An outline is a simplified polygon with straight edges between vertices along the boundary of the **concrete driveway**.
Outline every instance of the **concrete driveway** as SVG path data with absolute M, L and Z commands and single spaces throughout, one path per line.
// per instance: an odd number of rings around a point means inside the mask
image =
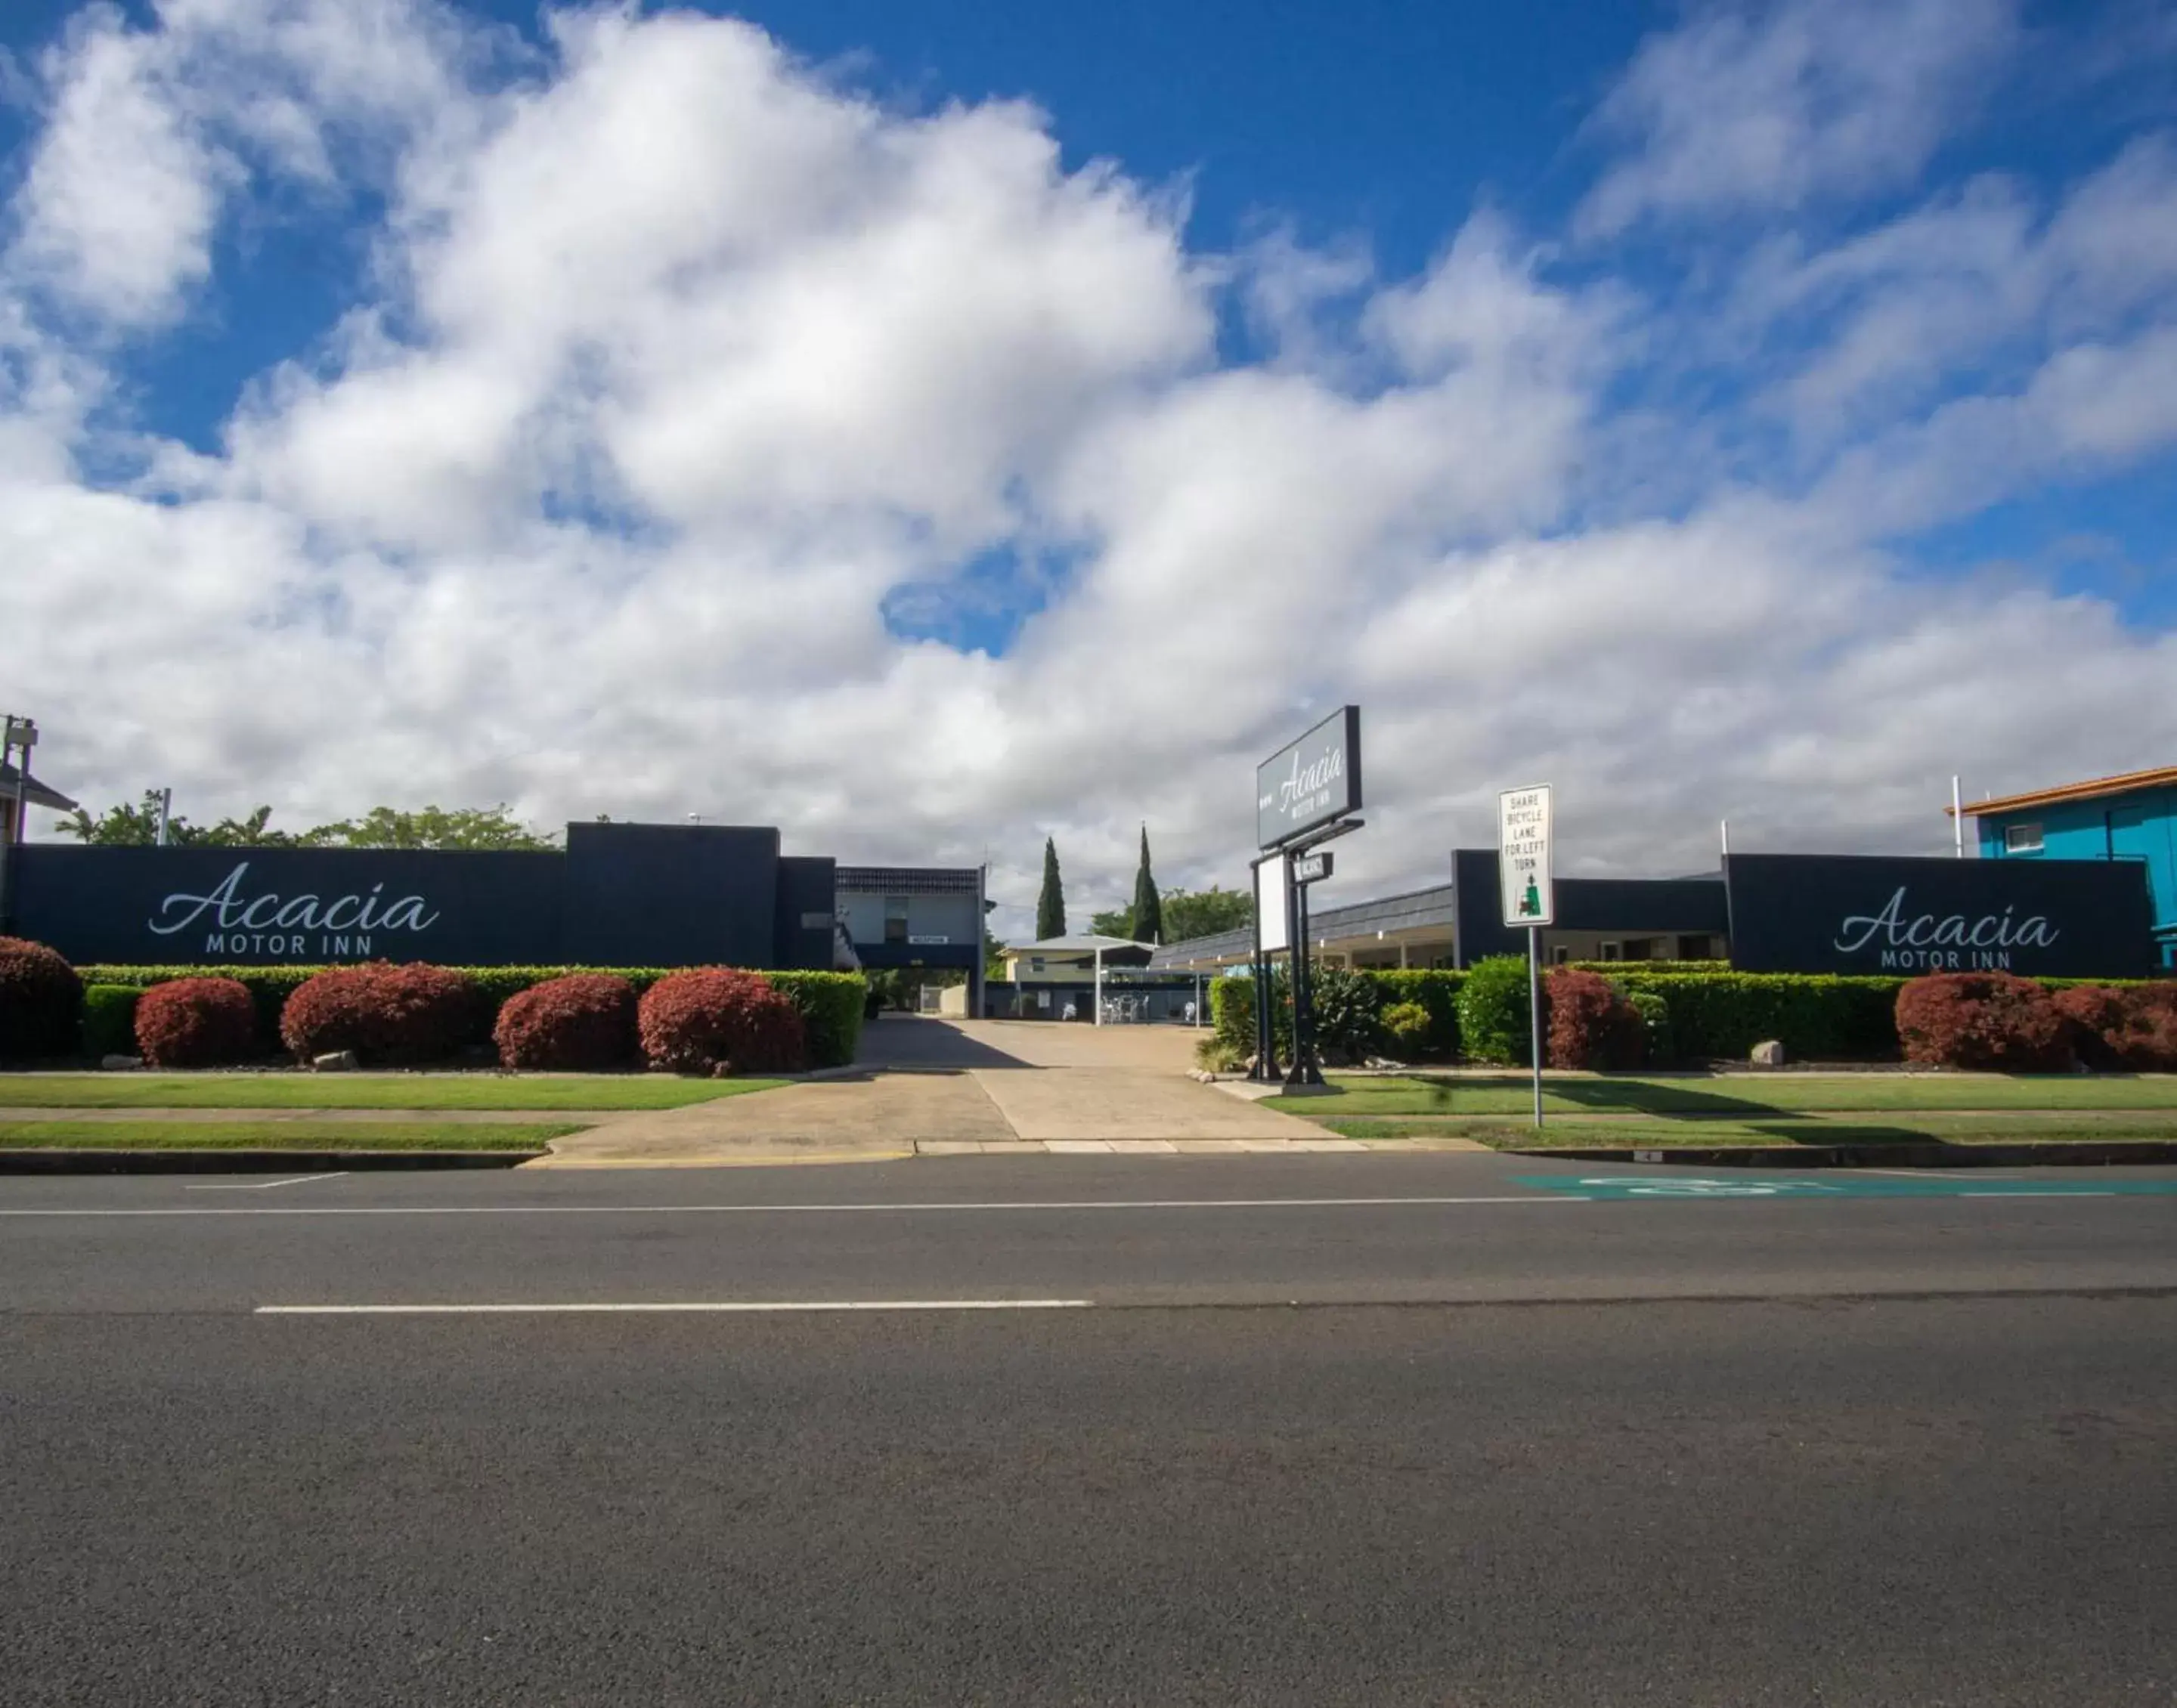
M 1322 1129 L 1188 1079 L 1197 1031 L 1174 1027 L 1094 1027 L 1078 1023 L 954 1020 L 889 1015 L 866 1027 L 854 1073 L 677 1110 L 629 1114 L 554 1143 L 554 1154 L 534 1167 L 902 1155 L 927 1145 L 1081 1144 L 1149 1141 L 1209 1148 L 1325 1140 Z

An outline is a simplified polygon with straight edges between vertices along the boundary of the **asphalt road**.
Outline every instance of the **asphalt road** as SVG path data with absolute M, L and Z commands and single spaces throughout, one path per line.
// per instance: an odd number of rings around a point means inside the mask
M 2165 1173 L 1857 1185 L 1901 1196 L 1669 1197 L 1684 1174 L 1483 1158 L 1318 1157 L 1267 1161 L 1078 1159 L 636 1174 L 0 1181 L 0 1701 L 32 1703 L 2163 1703 L 2177 1695 L 2177 1198 Z M 260 1315 L 264 1306 L 740 1305 L 1080 1301 L 1036 1309 Z

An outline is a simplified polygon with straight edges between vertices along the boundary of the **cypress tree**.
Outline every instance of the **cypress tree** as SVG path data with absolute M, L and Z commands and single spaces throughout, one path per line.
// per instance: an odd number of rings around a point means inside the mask
M 1054 839 L 1046 837 L 1041 890 L 1037 907 L 1036 936 L 1039 941 L 1065 936 L 1067 931 L 1064 894 Z
M 1138 941 L 1161 944 L 1163 927 L 1161 898 L 1152 874 L 1150 855 L 1144 824 L 1142 830 L 1140 855 L 1132 903 L 1132 937 Z

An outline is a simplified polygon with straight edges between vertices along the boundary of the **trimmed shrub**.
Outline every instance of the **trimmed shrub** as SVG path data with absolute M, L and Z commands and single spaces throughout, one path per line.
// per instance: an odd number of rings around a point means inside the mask
M 1639 1018 L 1645 1044 L 1645 1061 L 1657 1066 L 1675 1064 L 1679 1058 L 1669 1003 L 1661 996 L 1647 990 L 1625 992 L 1624 999 Z
M 1380 1012 L 1380 1025 L 1391 1050 L 1403 1061 L 1416 1061 L 1430 1053 L 1429 1042 L 1433 1023 L 1427 1009 L 1417 1002 L 1408 1001 L 1392 1005 Z
M 1523 956 L 1500 956 L 1483 958 L 1470 969 L 1457 997 L 1460 1034 L 1466 1056 L 1476 1061 L 1519 1066 L 1531 1060 L 1532 1044 L 1528 963 Z
M 2083 985 L 2058 990 L 2052 999 L 2056 1008 L 2071 1024 L 2073 1045 L 2086 1065 L 2103 1071 L 2177 1072 L 2177 985 L 2152 985 L 2130 987 Z
M 2072 1065 L 2071 1026 L 2047 990 L 2035 981 L 2000 971 L 1931 974 L 1911 980 L 1899 991 L 1896 1009 L 1897 1033 L 1907 1060 L 1954 1067 L 2011 1072 L 2054 1072 Z
M 799 1008 L 784 995 L 758 974 L 724 969 L 701 969 L 674 973 L 658 980 L 643 996 L 638 1008 L 638 1028 L 642 1050 L 652 1067 L 680 1073 L 793 1072 L 802 1065 L 807 1051 L 806 1029 Z
M 766 980 L 794 1005 L 803 1022 L 808 1063 L 818 1067 L 846 1066 L 854 1061 L 864 1018 L 865 979 L 860 974 L 811 970 L 782 970 L 764 974 Z
M 1649 991 L 1667 1001 L 1680 1059 L 1744 1060 L 1754 1044 L 1768 1039 L 1781 1040 L 1794 1061 L 1895 1061 L 1898 1054 L 1895 1001 L 1905 981 L 1895 977 L 1635 970 L 1641 963 L 1612 963 L 1612 980 L 1628 994 Z
M 1547 977 L 1547 1058 L 1552 1067 L 1601 1071 L 1626 1070 L 1640 1066 L 1646 1042 L 1640 1016 L 1617 988 L 1599 974 L 1559 967 Z
M 1378 993 L 1370 980 L 1345 968 L 1311 963 L 1309 969 L 1309 991 L 1316 1045 L 1320 1060 L 1327 1064 L 1360 1064 L 1376 1052 L 1379 1041 Z
M 803 1012 L 813 1064 L 839 1067 L 853 1061 L 859 1034 L 865 981 L 860 974 L 797 970 L 764 974 Z M 202 966 L 114 965 L 85 969 L 92 980 L 142 990 L 182 977 L 230 976 L 248 987 L 257 1004 L 260 1045 L 268 1054 L 282 1047 L 281 1024 L 286 1001 L 300 986 L 331 969 L 321 966 L 218 967 Z M 638 995 L 675 969 L 654 968 L 497 967 L 450 969 L 468 977 L 477 996 L 472 1024 L 461 1045 L 484 1044 L 492 1037 L 497 1012 L 509 998 L 538 984 L 576 973 L 600 973 L 625 979 Z
M 350 1050 L 367 1066 L 407 1066 L 444 1061 L 475 1039 L 480 1001 L 472 981 L 463 973 L 421 963 L 372 963 L 325 970 L 301 984 L 287 999 L 281 1020 L 281 1037 L 289 1052 L 303 1062 L 324 1054 Z
M 631 1066 L 637 1057 L 636 995 L 628 980 L 607 974 L 576 974 L 534 985 L 510 996 L 499 1009 L 493 1033 L 502 1065 L 510 1068 L 583 1072 L 607 1071 Z
M 79 1045 L 83 984 L 73 966 L 47 946 L 18 938 L 0 936 L 0 1060 L 29 1060 L 74 1056 Z
M 1461 1037 L 1458 1010 L 1458 995 L 1468 975 L 1463 971 L 1445 969 L 1367 969 L 1356 974 L 1370 983 L 1378 992 L 1379 1008 L 1386 1010 L 1402 1005 L 1419 1006 L 1427 1014 L 1429 1023 L 1419 1043 L 1410 1046 L 1412 1059 L 1451 1061 L 1460 1054 Z
M 237 980 L 210 976 L 166 982 L 143 993 L 134 1009 L 137 1050 L 149 1065 L 163 1068 L 188 1068 L 225 1065 L 245 1060 L 253 1053 L 255 1040 L 255 1012 L 250 992 Z
M 85 985 L 81 1026 L 84 1055 L 99 1060 L 109 1056 L 129 1056 L 138 1053 L 134 1016 L 143 990 L 128 985 L 102 983 Z

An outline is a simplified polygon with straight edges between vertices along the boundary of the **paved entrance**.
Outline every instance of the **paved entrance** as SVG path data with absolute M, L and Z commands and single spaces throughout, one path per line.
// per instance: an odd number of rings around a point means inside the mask
M 870 1158 L 909 1154 L 919 1144 L 1102 1144 L 1132 1142 L 1215 1144 L 1325 1140 L 1314 1125 L 1217 1092 L 1185 1077 L 1198 1033 L 1187 1029 L 954 1020 L 890 1015 L 867 1027 L 854 1073 L 678 1110 L 626 1115 L 554 1143 L 554 1156 L 531 1167 L 718 1162 L 818 1155 Z

